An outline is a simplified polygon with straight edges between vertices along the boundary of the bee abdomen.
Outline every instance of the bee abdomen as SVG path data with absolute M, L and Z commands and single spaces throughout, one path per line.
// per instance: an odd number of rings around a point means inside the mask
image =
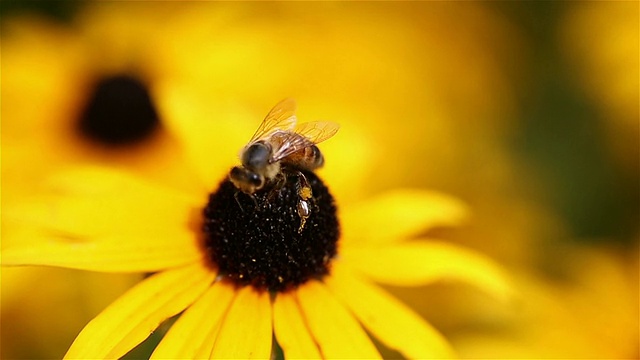
M 302 169 L 311 171 L 316 169 L 322 167 L 324 163 L 324 158 L 318 147 L 315 145 L 313 145 L 302 149 L 292 154 L 286 158 L 282 160 L 283 163 L 297 167 Z
M 313 161 L 312 162 L 312 169 L 321 168 L 324 164 L 324 158 L 318 147 L 314 145 L 305 149 L 306 150 L 312 154 L 308 158 Z

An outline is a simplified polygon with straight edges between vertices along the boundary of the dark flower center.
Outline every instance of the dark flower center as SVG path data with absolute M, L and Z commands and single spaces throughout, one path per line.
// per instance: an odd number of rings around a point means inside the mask
M 92 140 L 108 145 L 127 145 L 146 139 L 160 126 L 159 118 L 147 87 L 138 79 L 128 75 L 117 75 L 104 78 L 98 81 L 89 97 L 84 109 L 80 115 L 78 127 L 82 135 Z
M 218 267 L 220 274 L 238 285 L 251 285 L 258 289 L 273 291 L 284 291 L 294 288 L 312 278 L 320 278 L 328 274 L 331 259 L 336 255 L 339 227 L 334 200 L 324 183 L 313 172 L 303 172 L 312 188 L 312 198 L 308 200 L 311 213 L 300 230 L 301 218 L 297 209 L 301 199 L 298 193 L 299 179 L 295 173 L 287 176 L 287 180 L 283 184 L 267 187 L 250 196 L 241 192 L 227 179 L 221 183 L 218 190 L 210 195 L 209 202 L 204 210 L 205 222 L 204 228 L 206 248 L 213 263 Z

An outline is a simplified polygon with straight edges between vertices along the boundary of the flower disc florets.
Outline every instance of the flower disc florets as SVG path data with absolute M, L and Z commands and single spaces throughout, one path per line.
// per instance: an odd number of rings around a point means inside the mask
M 116 75 L 100 79 L 95 85 L 80 116 L 78 126 L 81 134 L 95 141 L 109 145 L 122 145 L 134 143 L 147 138 L 159 127 L 160 123 L 156 109 L 146 85 L 136 78 L 128 75 Z
M 289 175 L 283 184 L 268 186 L 250 196 L 241 192 L 227 179 L 222 182 L 218 190 L 210 195 L 209 202 L 204 210 L 205 222 L 205 245 L 212 261 L 218 268 L 221 275 L 240 285 L 251 285 L 259 289 L 274 291 L 284 291 L 294 288 L 312 278 L 320 278 L 328 273 L 331 259 L 336 255 L 339 227 L 334 200 L 327 188 L 317 176 L 311 172 L 304 172 L 313 192 L 310 202 L 311 214 L 300 232 L 301 219 L 297 210 L 300 199 L 298 193 L 297 175 Z

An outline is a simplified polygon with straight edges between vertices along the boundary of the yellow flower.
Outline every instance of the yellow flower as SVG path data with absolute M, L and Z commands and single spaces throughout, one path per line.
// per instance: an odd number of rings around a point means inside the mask
M 141 175 L 172 183 L 181 183 L 190 176 L 164 171 L 174 162 L 182 162 L 181 151 L 172 133 L 168 131 L 170 119 L 158 110 L 163 99 L 153 89 L 170 77 L 170 69 L 154 49 L 164 42 L 164 33 L 155 30 L 164 15 L 157 9 L 151 12 L 137 4 L 123 4 L 119 6 L 86 7 L 70 23 L 65 25 L 28 13 L 3 16 L 2 47 L 2 205 L 3 211 L 24 201 L 25 197 L 38 191 L 38 183 L 49 174 L 71 164 L 93 162 L 134 169 Z M 111 276 L 109 280 L 111 285 L 89 291 L 90 284 L 105 280 L 106 275 L 39 268 L 17 268 L 2 272 L 2 304 L 3 324 L 13 329 L 2 333 L 2 357 L 59 357 L 77 328 L 106 305 L 106 301 L 140 279 L 138 274 Z M 2 217 L 3 246 L 12 246 L 13 241 L 29 241 L 29 236 L 12 236 L 16 232 L 30 231 L 19 223 Z M 24 284 L 40 283 L 38 297 L 34 297 Z
M 115 358 L 125 355 L 167 319 L 181 313 L 153 353 L 153 358 L 269 358 L 274 337 L 287 358 L 376 358 L 381 356 L 365 330 L 386 346 L 412 358 L 451 357 L 454 351 L 438 331 L 407 307 L 371 282 L 412 287 L 442 280 L 463 280 L 505 299 L 510 293 L 501 270 L 485 257 L 450 244 L 418 237 L 431 227 L 457 225 L 467 213 L 462 203 L 437 193 L 420 190 L 396 190 L 361 204 L 341 204 L 338 218 L 333 197 L 322 181 L 312 172 L 305 173 L 313 191 L 312 213 L 301 232 L 296 206 L 298 202 L 296 176 L 290 176 L 280 189 L 257 192 L 253 199 L 238 192 L 226 178 L 227 168 L 197 171 L 223 180 L 218 189 L 211 193 L 213 180 L 207 176 L 190 191 L 178 191 L 125 173 L 97 167 L 83 167 L 62 171 L 48 183 L 50 193 L 25 202 L 8 216 L 33 227 L 28 241 L 16 241 L 17 246 L 3 249 L 2 266 L 35 264 L 105 272 L 141 272 L 154 273 L 115 301 L 85 327 L 66 354 L 66 358 Z M 210 131 L 215 134 L 221 147 L 225 147 L 225 133 Z M 195 166 L 204 166 L 202 153 L 190 163 Z M 209 154 L 212 164 L 220 163 L 215 153 Z M 180 166 L 170 171 L 188 171 Z M 195 131 L 194 140 L 202 135 Z
M 555 359 L 636 359 L 640 356 L 638 345 L 640 327 L 638 301 L 639 288 L 638 275 L 638 245 L 630 247 L 624 251 L 608 245 L 592 245 L 564 244 L 554 248 L 554 275 L 541 276 L 539 270 L 513 270 L 511 274 L 518 296 L 514 307 L 490 308 L 481 304 L 476 309 L 476 324 L 470 332 L 468 325 L 450 338 L 462 358 L 483 358 L 506 359 L 522 358 Z M 459 308 L 469 304 L 458 304 Z
M 163 99 L 154 91 L 157 86 L 171 78 L 171 67 L 156 49 L 166 40 L 165 34 L 155 30 L 165 14 L 160 7 L 150 12 L 143 6 L 124 3 L 121 7 L 105 6 L 89 6 L 75 17 L 72 23 L 67 26 L 30 14 L 3 18 L 2 96 L 4 101 L 2 113 L 3 180 L 15 186 L 8 194 L 11 201 L 26 192 L 32 192 L 34 184 L 48 173 L 68 164 L 94 162 L 135 169 L 156 179 L 179 180 L 163 169 L 172 163 L 181 161 L 180 151 L 173 136 L 167 130 L 170 119 L 158 110 Z

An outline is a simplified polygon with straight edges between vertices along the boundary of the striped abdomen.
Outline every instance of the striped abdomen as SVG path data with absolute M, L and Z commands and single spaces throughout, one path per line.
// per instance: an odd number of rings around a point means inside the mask
M 302 169 L 311 171 L 316 169 L 322 167 L 324 163 L 324 158 L 321 153 L 319 149 L 316 145 L 311 145 L 291 154 L 285 158 L 280 161 L 284 164 L 294 166 Z

